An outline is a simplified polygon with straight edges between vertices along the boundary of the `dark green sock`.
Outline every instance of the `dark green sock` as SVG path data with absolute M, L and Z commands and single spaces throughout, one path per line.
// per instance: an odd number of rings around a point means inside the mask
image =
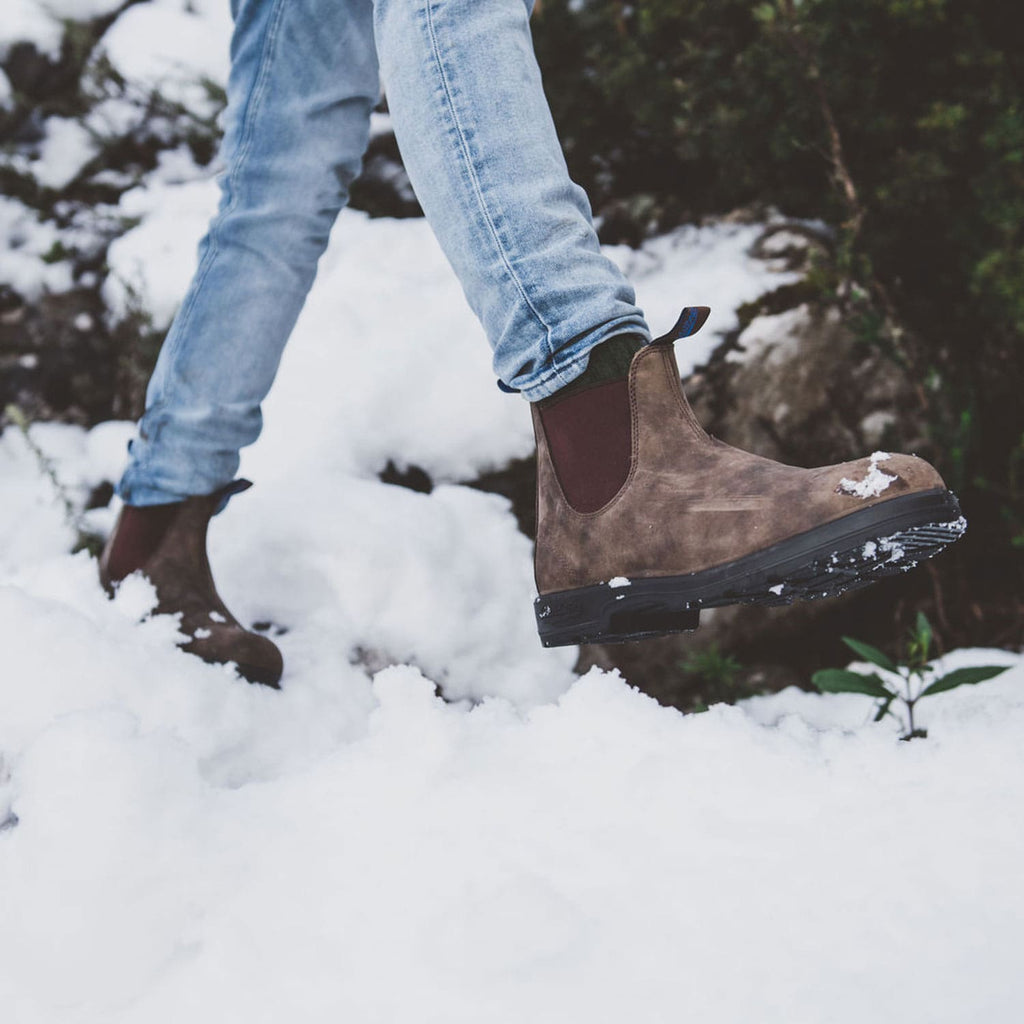
M 634 355 L 644 344 L 643 338 L 635 334 L 622 334 L 613 337 L 601 343 L 591 350 L 586 370 L 571 383 L 552 395 L 540 400 L 537 404 L 542 409 L 560 399 L 610 381 L 625 379 L 628 375 L 631 362 Z

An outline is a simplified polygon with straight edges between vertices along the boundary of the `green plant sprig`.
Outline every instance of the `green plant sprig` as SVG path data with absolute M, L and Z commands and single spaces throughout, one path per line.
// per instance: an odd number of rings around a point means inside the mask
M 934 637 L 930 621 L 920 611 L 906 644 L 904 661 L 897 663 L 876 647 L 849 637 L 842 637 L 843 642 L 857 655 L 887 673 L 887 679 L 876 673 L 866 673 L 845 669 L 824 669 L 813 674 L 812 683 L 823 693 L 860 693 L 877 699 L 878 703 L 873 721 L 878 722 L 890 714 L 899 721 L 903 730 L 901 741 L 927 737 L 927 731 L 915 722 L 915 706 L 921 699 L 965 685 L 973 685 L 998 676 L 1010 666 L 974 666 L 956 669 L 935 679 L 936 670 L 930 660 Z M 900 710 L 892 710 L 894 703 Z M 899 683 L 892 684 L 893 676 Z

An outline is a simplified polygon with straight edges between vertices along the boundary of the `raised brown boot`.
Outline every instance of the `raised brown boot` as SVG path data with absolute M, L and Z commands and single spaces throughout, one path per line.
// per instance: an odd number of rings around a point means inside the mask
M 671 342 L 698 331 L 708 316 L 706 307 L 688 307 L 672 331 L 636 352 L 627 377 L 532 406 L 538 453 L 538 527 L 535 568 L 538 594 L 534 609 L 544 646 L 631 640 L 697 628 L 700 608 L 748 602 L 774 604 L 835 595 L 914 566 L 956 540 L 967 528 L 956 499 L 930 464 L 916 457 L 877 452 L 869 458 L 812 470 L 790 467 L 737 450 L 709 436 L 697 422 L 683 393 Z
M 223 498 L 251 486 L 247 481 L 238 481 L 210 495 L 192 497 L 182 502 L 148 507 L 124 506 L 100 559 L 100 581 L 111 595 L 118 583 L 134 571 L 141 571 L 157 589 L 157 614 L 181 614 L 180 632 L 191 638 L 181 644 L 182 649 L 212 663 L 234 663 L 246 680 L 277 688 L 284 668 L 280 650 L 267 638 L 245 629 L 231 614 L 216 591 L 206 551 L 207 525 Z

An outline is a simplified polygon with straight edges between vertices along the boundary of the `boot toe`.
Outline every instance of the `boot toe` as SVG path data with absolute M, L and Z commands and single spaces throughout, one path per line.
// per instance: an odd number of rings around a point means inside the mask
M 828 475 L 834 481 L 832 489 L 834 494 L 853 499 L 855 503 L 873 504 L 903 495 L 934 490 L 945 490 L 945 485 L 941 476 L 928 462 L 916 456 L 876 452 L 871 456 L 828 468 Z
M 897 476 L 906 486 L 907 492 L 914 492 L 938 489 L 947 489 L 943 479 L 936 469 L 929 463 L 920 457 L 912 455 L 895 454 L 887 465 L 892 467 L 886 471 Z
M 283 658 L 279 649 L 271 640 L 258 634 L 246 633 L 244 643 L 240 644 L 233 660 L 240 675 L 248 681 L 278 689 L 283 670 Z
M 242 677 L 252 683 L 278 688 L 283 671 L 283 658 L 278 647 L 266 637 L 245 630 L 239 626 L 231 626 L 213 632 L 211 636 L 200 639 L 193 639 L 190 643 L 183 645 L 183 649 L 212 664 L 234 664 Z
M 264 686 L 269 686 L 276 690 L 281 689 L 281 677 L 285 670 L 285 660 L 277 646 L 264 637 L 255 637 L 262 642 L 253 645 L 254 649 L 245 655 L 240 655 L 236 663 L 241 677 L 252 683 L 258 683 Z

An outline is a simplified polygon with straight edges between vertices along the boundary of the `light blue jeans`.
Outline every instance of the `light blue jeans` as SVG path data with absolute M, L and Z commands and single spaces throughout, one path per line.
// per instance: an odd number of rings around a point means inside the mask
M 543 91 L 528 26 L 532 0 L 231 0 L 234 19 L 220 206 L 200 247 L 198 269 L 163 347 L 147 392 L 147 408 L 118 492 L 129 505 L 155 505 L 215 491 L 235 478 L 241 448 L 257 439 L 262 423 L 260 407 L 315 275 L 316 267 L 368 144 L 370 114 L 379 99 L 382 74 L 398 145 L 421 205 L 493 347 L 495 372 L 502 383 L 533 402 L 554 393 L 584 371 L 592 347 L 618 333 L 651 337 L 630 285 L 600 250 L 585 193 L 570 180 Z

